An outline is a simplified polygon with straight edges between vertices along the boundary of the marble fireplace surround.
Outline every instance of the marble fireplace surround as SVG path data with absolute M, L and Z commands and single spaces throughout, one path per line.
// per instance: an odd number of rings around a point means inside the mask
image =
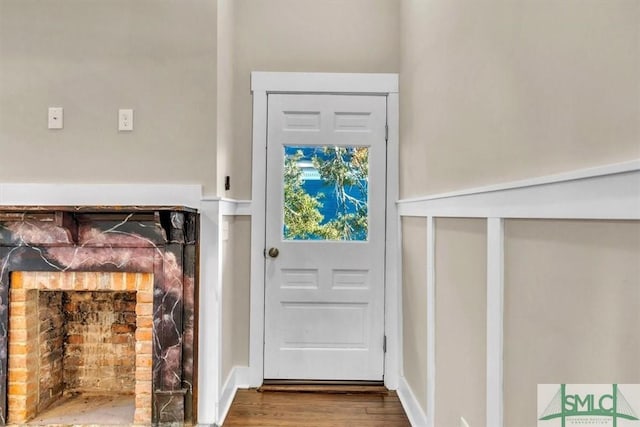
M 72 272 L 124 272 L 153 274 L 153 347 L 152 370 L 152 423 L 193 423 L 196 418 L 196 338 L 197 270 L 199 223 L 199 215 L 195 209 L 172 206 L 117 207 L 101 206 L 0 206 L 0 423 L 5 425 L 7 418 L 7 361 L 11 355 L 8 348 L 8 303 L 11 273 L 33 271 Z

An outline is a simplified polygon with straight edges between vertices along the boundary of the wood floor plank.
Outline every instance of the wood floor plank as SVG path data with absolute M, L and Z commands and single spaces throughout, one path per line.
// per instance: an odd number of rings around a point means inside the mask
M 395 392 L 389 391 L 382 393 L 378 390 L 371 393 L 362 392 L 350 393 L 346 392 L 328 393 L 324 391 L 313 392 L 275 391 L 260 391 L 253 390 L 238 390 L 223 426 L 227 427 L 236 426 L 286 427 L 291 426 L 302 427 L 346 426 L 353 427 L 364 426 L 409 427 L 410 423 Z

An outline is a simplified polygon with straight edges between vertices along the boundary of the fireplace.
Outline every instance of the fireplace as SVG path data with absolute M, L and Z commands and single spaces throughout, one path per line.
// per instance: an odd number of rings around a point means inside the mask
M 2 207 L 0 211 L 0 322 L 4 333 L 0 335 L 0 423 L 24 424 L 73 395 L 88 397 L 120 396 L 131 403 L 131 424 L 153 424 L 170 422 L 189 423 L 195 421 L 196 372 L 196 276 L 198 216 L 194 210 L 174 207 Z

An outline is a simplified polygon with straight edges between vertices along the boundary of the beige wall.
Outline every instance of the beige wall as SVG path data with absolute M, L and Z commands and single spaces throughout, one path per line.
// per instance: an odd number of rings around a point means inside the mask
M 435 426 L 459 426 L 461 416 L 472 426 L 477 427 L 485 426 L 486 390 L 486 264 L 487 256 L 486 221 L 482 219 L 452 219 L 438 218 L 435 222 L 436 237 L 435 258 L 436 299 L 435 304 L 436 345 Z
M 427 409 L 427 399 L 426 395 L 427 383 L 427 300 L 426 279 L 427 239 L 426 220 L 422 218 L 403 217 L 402 222 L 402 318 L 403 332 L 402 336 L 403 374 L 425 413 Z
M 401 0 L 400 131 L 400 163 L 401 197 L 406 198 L 527 178 L 640 158 L 640 2 L 633 0 L 519 0 L 515 1 Z M 640 243 L 638 223 L 534 221 L 508 221 L 506 230 L 505 361 L 505 426 L 535 425 L 536 384 L 544 382 L 638 382 L 640 374 L 635 361 L 639 359 Z M 478 220 L 436 220 L 436 425 L 458 425 L 462 415 L 474 426 L 484 425 L 485 367 L 485 332 L 486 290 L 479 285 L 485 280 L 486 236 Z M 404 262 L 404 285 L 418 295 L 425 286 L 423 265 Z M 413 392 L 422 393 L 425 383 L 414 379 Z M 405 226 L 402 238 L 414 241 L 413 231 Z M 415 242 L 403 250 L 404 255 L 420 249 Z M 417 363 L 404 356 L 405 370 Z M 409 344 L 405 311 L 405 352 Z M 472 346 L 461 348 L 461 342 L 473 342 Z
M 401 42 L 401 193 L 403 198 L 514 180 L 638 158 L 640 153 L 640 3 L 636 0 L 520 0 L 516 1 L 402 0 Z
M 249 366 L 249 288 L 250 266 L 248 260 L 250 256 L 249 238 L 250 230 L 250 218 L 245 216 L 226 216 L 223 220 L 228 228 L 228 239 L 223 241 L 222 252 L 223 256 L 222 265 L 222 369 L 221 379 L 225 382 L 233 366 Z
M 80 182 L 84 183 L 159 182 L 204 184 L 205 194 L 239 198 L 250 198 L 251 162 L 251 104 L 249 72 L 255 71 L 397 72 L 399 67 L 399 0 L 154 0 L 91 2 L 80 0 L 1 0 L 0 5 L 0 87 L 0 182 Z M 65 129 L 52 132 L 45 127 L 48 106 L 65 107 Z M 134 108 L 135 128 L 130 134 L 117 132 L 117 108 Z M 231 191 L 224 192 L 224 175 L 231 175 Z
M 251 112 L 250 71 L 360 72 L 397 72 L 399 65 L 399 0 L 234 0 L 235 10 L 235 22 L 234 45 L 235 60 L 233 145 L 231 152 L 232 190 L 225 195 L 236 198 L 249 198 L 251 194 Z
M 505 235 L 505 328 L 504 332 L 505 426 L 535 425 L 537 383 L 640 383 L 640 341 L 637 336 L 640 323 L 640 222 L 511 220 L 506 222 Z
M 234 73 L 234 39 L 235 13 L 234 0 L 217 0 L 218 5 L 217 14 L 217 169 L 217 195 L 225 195 L 224 185 L 226 176 L 232 173 L 233 146 L 233 103 Z
M 0 182 L 43 182 L 78 183 L 162 182 L 204 184 L 206 193 L 215 193 L 216 133 L 216 0 L 121 0 L 99 1 L 71 0 L 1 0 L 0 6 Z M 135 130 L 130 133 L 117 133 L 117 108 L 134 108 Z M 64 106 L 64 130 L 47 130 L 47 110 L 49 106 Z

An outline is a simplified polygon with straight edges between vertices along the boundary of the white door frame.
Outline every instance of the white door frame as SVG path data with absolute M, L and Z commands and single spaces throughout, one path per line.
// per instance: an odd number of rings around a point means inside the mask
M 265 260 L 264 256 L 265 240 L 267 111 L 267 95 L 271 93 L 291 93 L 386 95 L 388 135 L 387 150 L 386 242 L 385 301 L 385 334 L 387 338 L 387 350 L 385 357 L 384 382 L 389 389 L 397 389 L 400 371 L 401 325 L 399 221 L 396 203 L 398 199 L 398 172 L 399 154 L 398 150 L 399 128 L 398 74 L 293 73 L 275 72 L 251 72 L 251 89 L 253 94 L 252 175 L 250 322 L 250 350 L 249 354 L 250 386 L 257 387 L 263 383 L 264 343 L 264 312 Z

